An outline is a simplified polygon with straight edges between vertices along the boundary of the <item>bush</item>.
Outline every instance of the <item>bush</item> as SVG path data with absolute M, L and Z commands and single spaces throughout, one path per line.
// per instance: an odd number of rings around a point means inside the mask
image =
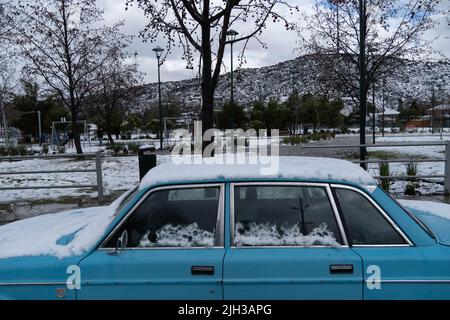
M 59 146 L 58 149 L 58 153 L 61 154 L 65 154 L 66 151 L 65 146 Z
M 416 193 L 416 184 L 412 182 L 410 182 L 406 185 L 404 193 L 406 195 L 415 195 Z
M 8 154 L 8 149 L 6 147 L 2 146 L 0 146 L 0 156 L 7 156 Z
M 283 139 L 283 143 L 286 144 L 293 145 L 306 143 L 309 141 L 307 137 L 306 136 L 302 136 L 292 135 L 293 136 L 285 137 Z
M 379 175 L 382 176 L 390 176 L 390 167 L 388 162 L 382 162 L 384 163 L 379 163 Z M 381 187 L 386 191 L 388 192 L 390 188 L 390 179 L 388 178 L 380 178 Z
M 283 138 L 283 143 L 292 145 L 306 143 L 312 140 L 313 141 L 318 141 L 323 139 L 327 139 L 334 138 L 336 134 L 335 132 L 331 131 L 326 131 L 322 130 L 319 132 L 317 132 L 302 136 L 292 135 L 288 137 Z
M 417 174 L 417 163 L 412 161 L 409 162 L 405 164 L 406 172 L 408 176 L 413 176 L 414 178 Z
M 0 156 L 23 156 L 30 155 L 33 153 L 24 145 L 19 145 L 16 147 L 9 147 L 1 146 L 0 149 Z
M 349 130 L 347 126 L 342 126 L 340 129 L 341 133 L 344 134 L 348 134 L 349 132 Z
M 140 145 L 137 143 L 129 143 L 128 146 L 128 151 L 132 153 L 138 153 L 139 151 Z
M 115 154 L 119 153 L 122 149 L 122 145 L 118 143 L 114 143 L 110 144 L 107 144 L 109 145 L 105 148 L 109 150 L 113 150 L 113 151 Z
M 405 195 L 413 195 L 417 194 L 416 189 L 419 185 L 416 178 L 414 178 L 406 185 L 405 190 Z M 417 175 L 417 163 L 412 161 L 411 161 L 405 164 L 405 166 L 407 175 L 411 177 L 416 177 Z
M 42 152 L 46 155 L 48 154 L 49 150 L 49 148 L 47 144 L 42 144 Z

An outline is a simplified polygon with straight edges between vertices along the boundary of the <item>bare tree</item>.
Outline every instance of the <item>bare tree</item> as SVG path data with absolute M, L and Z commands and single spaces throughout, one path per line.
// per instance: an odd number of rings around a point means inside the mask
M 126 63 L 126 59 L 130 57 L 119 48 L 115 48 L 109 57 L 101 67 L 97 69 L 96 74 L 97 84 L 91 92 L 90 101 L 92 101 L 93 111 L 95 115 L 99 118 L 99 123 L 103 128 L 107 134 L 109 140 L 112 144 L 114 141 L 112 136 L 114 127 L 120 126 L 120 122 L 123 121 L 123 117 L 127 108 L 131 103 L 132 99 L 135 97 L 130 89 L 142 83 L 143 74 L 139 72 L 135 63 Z
M 15 23 L 16 18 L 15 20 L 14 14 L 13 16 L 10 11 L 12 2 L 11 0 L 0 0 L 0 22 L 1 20 L 0 27 L 0 45 L 1 45 L 10 40 L 11 32 L 13 30 Z
M 426 40 L 423 35 L 435 26 L 437 15 L 443 14 L 438 5 L 440 0 L 365 0 L 367 8 L 365 16 L 366 24 L 365 36 L 366 40 L 366 87 L 370 86 L 376 79 L 380 79 L 393 72 L 407 60 L 421 59 L 432 51 L 430 44 L 433 40 Z M 300 44 L 300 50 L 312 54 L 315 58 L 322 71 L 321 80 L 327 83 L 339 92 L 349 95 L 358 106 L 359 102 L 359 84 L 360 66 L 358 58 L 360 49 L 359 10 L 359 0 L 315 0 L 313 13 L 305 17 L 305 26 L 299 29 Z
M 71 112 L 71 128 L 74 135 L 74 140 L 77 153 L 82 153 L 78 124 L 79 115 L 85 105 L 85 100 L 96 84 L 96 72 L 110 56 L 112 47 L 120 47 L 123 40 L 119 31 L 122 23 L 117 23 L 110 27 L 104 26 L 99 23 L 103 21 L 103 12 L 96 5 L 95 0 L 19 0 L 15 8 L 16 15 L 23 15 L 24 22 L 16 30 L 17 43 L 20 47 L 24 56 L 29 63 L 26 68 L 27 74 L 40 76 L 51 90 L 57 92 L 64 104 L 68 106 Z
M 284 23 L 287 29 L 293 29 L 294 25 L 287 20 L 276 8 L 282 6 L 292 12 L 299 8 L 289 4 L 287 0 L 181 0 L 127 0 L 127 6 L 137 1 L 139 8 L 143 9 L 145 16 L 150 20 L 141 35 L 144 39 L 153 42 L 161 35 L 167 40 L 167 54 L 171 51 L 174 46 L 182 47 L 188 68 L 193 68 L 196 51 L 199 56 L 199 72 L 201 76 L 202 118 L 203 132 L 213 126 L 213 110 L 214 94 L 220 75 L 227 37 L 227 33 L 234 25 L 245 24 L 248 32 L 238 37 L 235 41 L 245 41 L 241 55 L 241 59 L 249 40 L 253 38 L 262 43 L 258 38 L 269 23 L 278 22 Z

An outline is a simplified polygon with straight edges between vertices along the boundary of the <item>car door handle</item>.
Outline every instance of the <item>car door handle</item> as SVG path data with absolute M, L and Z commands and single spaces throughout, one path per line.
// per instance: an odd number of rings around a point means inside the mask
M 214 275 L 214 266 L 192 266 L 191 269 L 191 274 L 194 275 Z
M 333 274 L 353 274 L 353 265 L 349 264 L 337 264 L 335 265 L 330 265 L 330 273 Z

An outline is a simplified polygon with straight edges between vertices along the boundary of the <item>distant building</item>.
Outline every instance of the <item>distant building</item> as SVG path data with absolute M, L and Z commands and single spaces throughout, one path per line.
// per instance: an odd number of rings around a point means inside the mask
M 426 114 L 423 118 L 428 120 L 430 126 L 434 125 L 436 127 L 450 127 L 450 104 L 443 104 L 433 107 L 435 108 L 430 108 L 426 110 Z
M 384 126 L 387 127 L 391 127 L 396 125 L 399 113 L 399 111 L 389 108 L 385 108 L 384 113 L 379 111 L 376 115 L 376 119 L 379 126 L 382 125 L 383 121 L 383 113 L 384 115 Z

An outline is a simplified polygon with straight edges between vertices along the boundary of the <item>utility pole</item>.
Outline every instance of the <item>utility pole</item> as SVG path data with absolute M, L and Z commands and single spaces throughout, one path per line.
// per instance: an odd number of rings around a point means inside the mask
M 40 141 L 42 135 L 41 120 L 41 111 L 39 110 L 37 111 L 38 121 L 38 141 Z
M 4 142 L 6 148 L 8 145 L 8 133 L 6 116 L 3 99 L 3 95 L 4 94 L 0 93 L 0 108 L 2 112 L 3 121 L 4 137 Z
M 377 143 L 376 142 L 375 129 L 375 117 L 376 113 L 375 96 L 375 79 L 373 82 L 372 88 L 373 86 L 372 93 L 372 102 L 373 106 L 372 115 L 372 128 L 373 144 Z
M 385 78 L 383 78 L 382 83 L 382 135 L 384 138 L 385 128 L 385 81 L 386 83 Z
M 366 0 L 359 0 L 360 36 L 359 68 L 360 74 L 360 90 L 359 94 L 360 108 L 360 145 L 365 145 L 366 143 L 366 136 L 365 134 L 366 124 L 367 94 L 366 89 L 366 65 L 365 61 L 366 55 L 365 56 L 366 44 Z M 366 147 L 360 146 L 360 161 L 365 161 L 366 159 Z M 362 162 L 359 164 L 363 169 L 367 169 L 366 163 Z
M 432 85 L 432 98 L 431 96 L 432 113 L 431 120 L 432 134 L 434 134 L 435 116 L 435 88 L 433 83 Z
M 158 81 L 158 96 L 159 116 L 159 130 L 160 146 L 160 150 L 163 150 L 163 127 L 162 129 L 163 123 L 162 125 L 163 117 L 162 107 L 161 92 L 161 85 L 160 70 L 161 64 L 160 59 L 163 51 L 165 50 L 158 46 L 152 49 L 152 51 L 154 51 L 157 58 Z

